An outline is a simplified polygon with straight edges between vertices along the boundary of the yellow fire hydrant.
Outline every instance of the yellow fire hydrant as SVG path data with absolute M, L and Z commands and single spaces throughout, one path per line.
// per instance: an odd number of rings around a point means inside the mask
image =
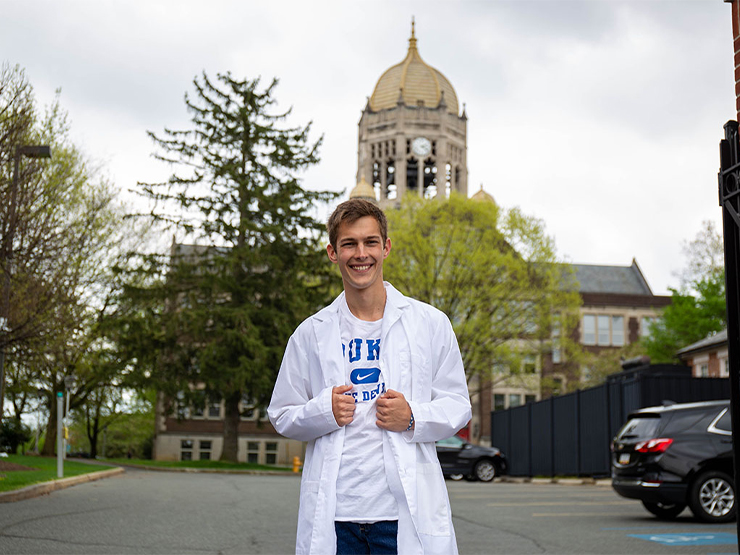
M 298 472 L 302 465 L 300 458 L 296 455 L 293 459 L 293 472 L 296 473 Z

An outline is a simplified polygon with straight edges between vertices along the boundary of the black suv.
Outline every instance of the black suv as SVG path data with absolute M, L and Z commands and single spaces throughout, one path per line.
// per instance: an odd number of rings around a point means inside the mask
M 490 482 L 497 476 L 506 474 L 508 468 L 506 458 L 498 448 L 474 445 L 463 440 L 456 435 L 447 439 L 436 442 L 436 449 L 439 461 L 444 475 L 454 480 L 458 480 L 464 478 L 471 481 L 479 480 L 485 482 Z
M 612 487 L 622 497 L 641 500 L 647 510 L 662 519 L 675 519 L 688 505 L 699 520 L 718 523 L 734 520 L 736 513 L 730 413 L 730 401 L 714 401 L 643 408 L 629 415 L 628 420 L 612 441 Z

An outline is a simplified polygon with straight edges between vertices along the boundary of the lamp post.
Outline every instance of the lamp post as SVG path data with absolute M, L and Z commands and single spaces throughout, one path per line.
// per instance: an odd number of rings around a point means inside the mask
M 64 377 L 64 381 L 66 392 L 66 408 L 63 420 L 63 458 L 66 459 L 66 454 L 68 430 L 69 422 L 68 423 L 70 406 L 71 389 L 74 388 L 77 379 L 71 374 Z
M 0 333 L 7 335 L 10 331 L 9 323 L 10 311 L 10 279 L 13 257 L 13 245 L 15 230 L 16 208 L 16 201 L 18 186 L 20 160 L 22 156 L 33 158 L 51 158 L 51 148 L 47 145 L 24 145 L 16 147 L 14 158 L 14 166 L 10 197 L 10 203 L 8 217 L 8 227 L 2 245 L 5 268 L 5 277 L 3 287 L 2 319 L 0 317 Z M 0 423 L 4 414 L 5 377 L 4 368 L 6 354 L 7 336 L 0 344 Z
M 37 414 L 37 418 L 35 438 L 35 443 L 34 452 L 37 456 L 39 452 L 39 439 L 40 431 L 41 413 L 41 409 L 42 399 L 44 394 L 44 390 L 38 387 L 37 391 L 38 399 Z

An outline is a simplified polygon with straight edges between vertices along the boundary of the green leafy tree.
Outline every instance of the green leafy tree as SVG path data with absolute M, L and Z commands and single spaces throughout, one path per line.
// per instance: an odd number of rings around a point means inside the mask
M 392 255 L 385 261 L 384 276 L 403 292 L 431 304 L 446 313 L 455 329 L 469 382 L 476 377 L 482 383 L 496 383 L 521 376 L 527 360 L 559 348 L 565 359 L 574 365 L 581 351 L 568 333 L 559 333 L 557 345 L 553 345 L 553 329 L 572 330 L 577 322 L 580 298 L 568 267 L 558 263 L 552 239 L 545 234 L 543 223 L 514 209 L 505 212 L 492 202 L 472 200 L 453 194 L 446 202 L 428 202 L 407 195 L 400 210 L 388 212 L 389 232 L 392 239 Z
M 680 274 L 681 286 L 677 289 L 670 288 L 672 300 L 671 305 L 664 310 L 662 317 L 651 326 L 649 336 L 643 339 L 641 343 L 653 363 L 681 363 L 676 354 L 678 350 L 721 330 L 727 326 L 723 239 L 711 221 L 705 221 L 693 240 L 686 242 L 682 248 L 687 259 L 686 265 Z
M 298 174 L 318 162 L 319 141 L 310 141 L 310 124 L 304 127 L 283 127 L 282 123 L 291 111 L 275 113 L 273 94 L 277 80 L 261 90 L 259 80 L 239 80 L 226 73 L 212 80 L 204 73 L 193 81 L 195 96 L 185 96 L 193 127 L 184 131 L 165 130 L 163 136 L 149 133 L 158 148 L 156 158 L 175 166 L 175 172 L 166 183 L 141 184 L 142 194 L 154 203 L 151 216 L 157 224 L 168 225 L 193 245 L 174 245 L 169 253 L 155 253 L 136 262 L 127 293 L 130 314 L 123 323 L 122 346 L 145 383 L 154 385 L 171 401 L 179 395 L 183 403 L 194 402 L 204 395 L 213 401 L 224 399 L 225 411 L 222 460 L 236 461 L 240 402 L 247 399 L 259 406 L 268 399 L 287 339 L 299 322 L 327 301 L 331 272 L 322 247 L 323 224 L 313 214 L 317 204 L 337 198 L 334 193 L 309 191 L 301 187 Z
M 727 319 L 725 299 L 725 279 L 723 270 L 716 270 L 690 284 L 695 294 L 691 294 L 671 288 L 672 303 L 664 311 L 661 318 L 650 327 L 650 336 L 643 340 L 646 350 L 653 363 L 680 363 L 676 354 L 678 350 L 721 330 L 727 326 Z
M 127 246 L 139 233 L 123 225 L 124 212 L 117 200 L 117 191 L 71 140 L 67 114 L 61 107 L 58 95 L 42 116 L 37 113 L 32 88 L 21 69 L 4 66 L 0 74 L 0 113 L 7 117 L 0 116 L 0 156 L 7 159 L 17 146 L 27 144 L 51 145 L 52 159 L 43 161 L 21 160 L 16 201 L 12 215 L 6 203 L 0 203 L 3 231 L 3 277 L 9 281 L 9 326 L 0 337 L 7 354 L 7 395 L 18 419 L 41 390 L 49 415 L 44 454 L 53 454 L 56 435 L 56 393 L 64 390 L 64 377 L 74 373 L 78 381 L 71 399 L 72 409 L 81 403 L 90 392 L 109 379 L 104 373 L 112 369 L 89 364 L 91 353 L 102 348 L 100 323 L 110 313 L 112 294 L 116 287 L 110 264 L 120 252 L 119 245 Z M 13 177 L 5 164 L 0 167 L 0 195 L 7 200 Z M 12 262 L 5 243 L 12 234 Z

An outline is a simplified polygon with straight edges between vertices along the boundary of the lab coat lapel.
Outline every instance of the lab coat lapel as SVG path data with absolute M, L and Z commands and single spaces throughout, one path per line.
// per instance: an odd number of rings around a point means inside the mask
M 390 332 L 394 325 L 400 326 L 394 333 L 401 335 L 404 333 L 401 320 L 404 310 L 408 307 L 408 301 L 392 286 L 388 283 L 384 282 L 387 294 L 387 298 L 381 330 L 381 351 L 382 355 L 381 368 L 389 388 L 398 391 L 401 378 L 398 368 L 396 357 L 398 353 L 398 349 L 389 343 L 388 337 Z M 395 341 L 401 339 L 405 342 L 406 338 L 394 336 Z
M 339 307 L 344 297 L 344 292 L 337 297 L 333 303 L 312 317 L 322 370 L 324 383 L 327 388 L 345 384 L 339 320 Z

